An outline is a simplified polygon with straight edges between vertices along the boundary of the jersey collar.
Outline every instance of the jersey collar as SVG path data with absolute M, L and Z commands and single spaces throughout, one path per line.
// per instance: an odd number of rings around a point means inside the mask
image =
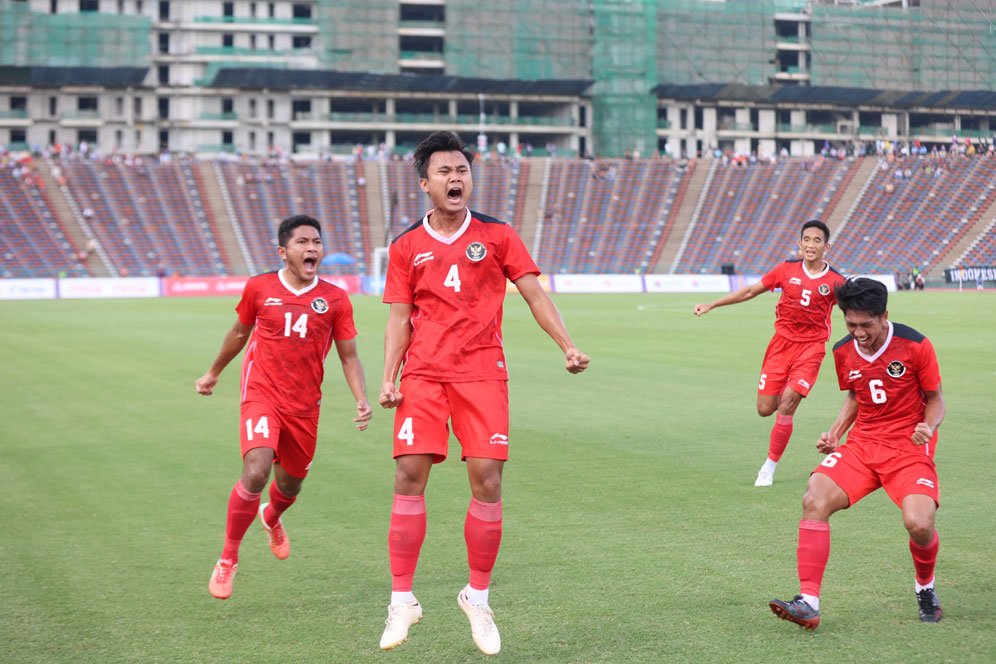
M 858 345 L 857 341 L 853 341 L 855 350 L 860 357 L 869 362 L 873 362 L 879 358 L 886 350 L 889 346 L 893 337 L 894 328 L 891 320 L 887 320 L 888 326 L 887 338 L 881 348 L 873 355 L 869 356 L 862 353 Z
M 465 219 L 461 226 L 453 235 L 446 237 L 440 234 L 433 229 L 429 223 L 429 214 L 425 215 L 422 221 L 423 229 L 432 237 L 438 241 L 448 245 L 452 244 L 462 236 L 469 226 L 472 218 L 471 212 L 468 207 Z
M 284 287 L 294 295 L 297 296 L 303 295 L 317 286 L 320 279 L 316 276 L 312 283 L 299 290 L 292 288 L 286 280 L 284 276 L 285 268 L 281 268 L 277 273 L 278 278 Z
M 829 272 L 830 266 L 828 262 L 824 260 L 824 267 L 820 272 L 813 274 L 808 271 L 806 267 L 805 261 L 803 261 L 801 266 L 805 274 L 811 279 L 817 279 L 824 276 Z

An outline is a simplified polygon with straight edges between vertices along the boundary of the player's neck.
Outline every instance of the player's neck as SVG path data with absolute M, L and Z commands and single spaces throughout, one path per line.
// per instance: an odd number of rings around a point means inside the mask
M 297 274 L 285 266 L 280 271 L 282 277 L 285 283 L 291 288 L 296 291 L 299 291 L 311 285 L 315 281 L 312 279 L 303 279 Z
M 436 232 L 445 237 L 449 237 L 458 231 L 466 220 L 467 212 L 466 207 L 457 212 L 453 213 L 435 207 L 428 217 L 428 222 L 431 228 Z
M 809 273 L 814 274 L 821 272 L 829 265 L 825 259 L 821 258 L 816 261 L 812 262 L 804 259 L 804 264 L 805 268 Z

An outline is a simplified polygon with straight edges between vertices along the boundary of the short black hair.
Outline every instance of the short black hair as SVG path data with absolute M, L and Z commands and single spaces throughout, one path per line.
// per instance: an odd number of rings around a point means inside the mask
M 800 238 L 808 228 L 819 228 L 823 233 L 825 238 L 825 242 L 829 243 L 830 237 L 830 231 L 828 226 L 823 222 L 817 219 L 806 221 L 803 225 L 800 232 Z
M 838 306 L 845 315 L 850 311 L 857 311 L 864 312 L 876 317 L 881 316 L 886 312 L 888 300 L 888 289 L 883 283 L 874 279 L 859 277 L 848 278 L 843 284 L 837 287 L 835 292 Z
M 319 237 L 321 237 L 322 231 L 320 223 L 314 218 L 307 215 L 293 215 L 283 220 L 279 225 L 277 237 L 279 246 L 285 248 L 295 229 L 301 226 L 310 226 L 314 228 L 318 231 Z
M 467 159 L 469 164 L 473 163 L 474 154 L 466 149 L 466 143 L 453 131 L 438 131 L 431 134 L 419 144 L 415 150 L 412 163 L 420 178 L 425 179 L 428 174 L 428 164 L 433 153 L 440 152 L 446 152 L 457 151 L 462 152 Z

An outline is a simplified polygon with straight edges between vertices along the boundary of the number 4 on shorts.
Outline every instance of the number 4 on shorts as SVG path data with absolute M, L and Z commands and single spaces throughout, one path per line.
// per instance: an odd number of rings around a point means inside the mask
M 407 417 L 403 422 L 396 437 L 399 439 L 405 441 L 408 446 L 412 446 L 414 443 L 414 438 L 412 417 Z

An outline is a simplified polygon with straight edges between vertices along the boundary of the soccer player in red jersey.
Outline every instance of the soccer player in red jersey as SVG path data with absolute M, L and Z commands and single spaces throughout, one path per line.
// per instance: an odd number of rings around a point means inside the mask
M 237 320 L 224 339 L 219 354 L 207 372 L 194 383 L 199 394 L 210 396 L 223 370 L 249 342 L 242 362 L 240 431 L 243 473 L 231 492 L 228 505 L 225 543 L 208 585 L 212 596 L 226 600 L 231 594 L 241 540 L 258 513 L 272 552 L 279 559 L 287 559 L 291 547 L 280 516 L 294 503 L 314 458 L 325 359 L 334 341 L 347 384 L 356 401 L 356 429 L 365 430 L 373 412 L 367 400 L 364 375 L 357 351 L 351 303 L 343 290 L 318 278 L 317 272 L 324 252 L 319 221 L 299 214 L 283 220 L 278 229 L 278 253 L 286 266 L 278 271 L 259 275 L 248 280 L 237 308 Z M 269 503 L 259 502 L 273 467 L 275 477 L 269 488 Z
M 942 613 L 934 586 L 934 570 L 940 541 L 934 526 L 939 499 L 938 478 L 934 458 L 938 436 L 937 430 L 946 415 L 937 358 L 931 341 L 914 329 L 888 320 L 886 286 L 872 279 L 855 278 L 837 288 L 837 301 L 844 314 L 849 335 L 834 345 L 833 354 L 840 390 L 847 392 L 841 409 L 829 431 L 822 434 L 816 448 L 827 457 L 812 473 L 803 501 L 803 515 L 799 525 L 797 556 L 801 593 L 790 601 L 772 600 L 769 607 L 778 616 L 812 630 L 820 623 L 820 588 L 830 549 L 829 516 L 848 507 L 881 487 L 901 509 L 915 569 L 915 589 L 921 622 L 939 622 Z M 847 433 L 846 445 L 838 442 Z
M 766 291 L 780 288 L 782 292 L 776 307 L 775 333 L 769 343 L 762 363 L 756 405 L 758 414 L 763 417 L 777 413 L 769 439 L 768 455 L 757 476 L 754 486 L 771 486 L 778 463 L 792 435 L 794 413 L 815 384 L 831 331 L 831 315 L 835 300 L 834 289 L 845 280 L 824 258 L 829 246 L 830 232 L 827 225 L 816 219 L 802 224 L 799 247 L 802 258 L 783 262 L 764 275 L 760 281 L 732 292 L 710 303 L 696 304 L 694 312 L 698 317 L 715 308 L 747 301 Z
M 425 490 L 432 465 L 443 461 L 448 453 L 449 421 L 462 448 L 461 459 L 466 462 L 472 496 L 464 527 L 470 573 L 468 585 L 458 594 L 458 604 L 469 617 L 474 641 L 486 655 L 500 652 L 500 638 L 489 604 L 489 585 L 502 534 L 501 477 L 509 446 L 508 376 L 501 332 L 502 308 L 508 280 L 514 283 L 540 326 L 564 352 L 567 371 L 575 375 L 587 369 L 590 359 L 575 346 L 556 307 L 538 282 L 539 270 L 511 226 L 467 208 L 473 188 L 471 159 L 462 140 L 452 132 L 435 132 L 417 146 L 413 161 L 422 190 L 428 194 L 434 208 L 392 242 L 383 301 L 391 305 L 385 333 L 385 367 L 379 402 L 384 408 L 397 408 L 394 427 L 395 487 L 389 534 L 392 595 L 380 648 L 391 649 L 408 639 L 409 627 L 422 619 L 422 609 L 412 593 L 412 582 L 426 530 Z M 395 383 L 403 364 L 400 388 Z

